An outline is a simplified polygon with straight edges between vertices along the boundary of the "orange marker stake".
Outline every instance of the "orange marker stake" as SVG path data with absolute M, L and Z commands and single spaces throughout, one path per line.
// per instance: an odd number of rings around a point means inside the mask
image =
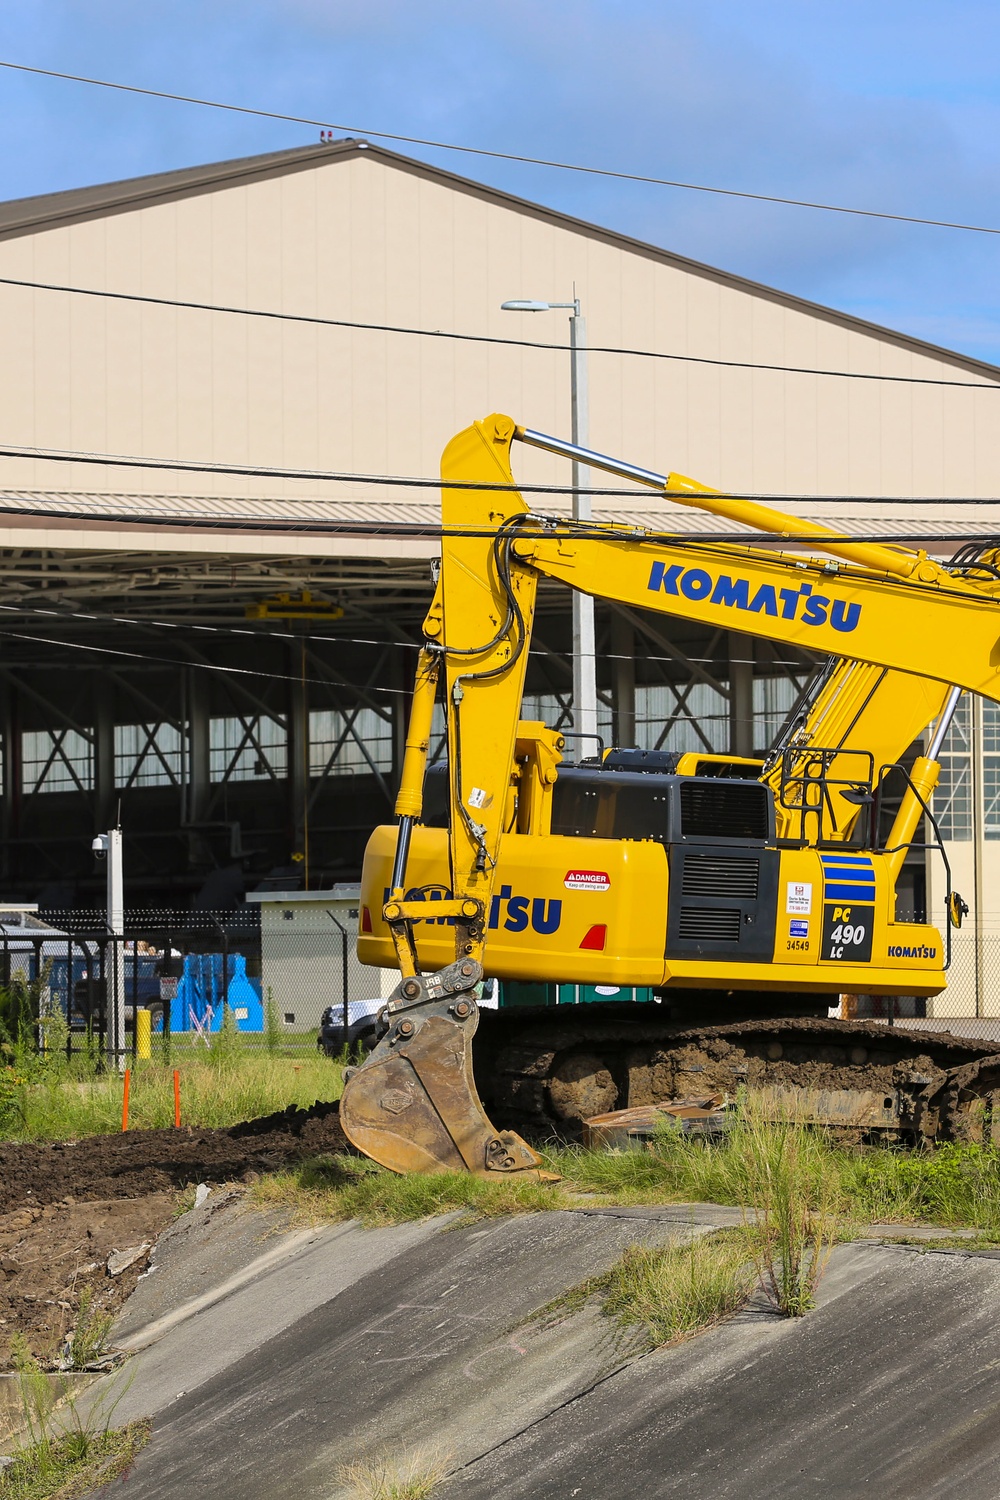
M 175 1128 L 180 1128 L 181 1122 L 180 1091 L 180 1087 L 179 1070 L 174 1070 L 173 1075 L 174 1099 L 174 1122 Z
M 130 1085 L 130 1070 L 126 1069 L 124 1075 L 123 1108 L 122 1106 L 122 1132 L 126 1132 L 128 1128 Z

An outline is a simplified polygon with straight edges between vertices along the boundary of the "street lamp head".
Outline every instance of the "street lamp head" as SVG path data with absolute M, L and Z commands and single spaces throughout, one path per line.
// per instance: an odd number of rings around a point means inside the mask
M 501 304 L 501 310 L 527 312 L 540 312 L 549 310 L 555 305 L 547 301 L 524 299 L 507 300 Z

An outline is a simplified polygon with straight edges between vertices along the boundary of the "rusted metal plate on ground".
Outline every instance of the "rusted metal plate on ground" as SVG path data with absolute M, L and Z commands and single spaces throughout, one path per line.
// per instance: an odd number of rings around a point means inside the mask
M 650 1105 L 636 1106 L 591 1117 L 583 1124 L 583 1139 L 586 1146 L 594 1148 L 642 1149 L 654 1136 L 667 1120 L 672 1120 L 684 1133 L 717 1134 L 726 1129 L 729 1122 L 724 1095 L 720 1094 L 698 1099 L 690 1098 Z

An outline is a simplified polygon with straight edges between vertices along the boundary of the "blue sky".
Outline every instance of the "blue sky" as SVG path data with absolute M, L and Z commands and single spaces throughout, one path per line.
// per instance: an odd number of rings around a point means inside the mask
M 322 118 L 362 129 L 381 129 L 732 187 L 1000 226 L 1000 9 L 995 0 L 742 0 L 510 0 L 501 8 L 459 0 L 143 0 L 36 0 L 0 12 L 0 58 Z M 402 147 L 457 171 L 728 269 L 1000 363 L 1000 237 L 859 220 Z M 317 139 L 318 131 L 0 71 L 0 198 L 11 198 L 299 144 Z

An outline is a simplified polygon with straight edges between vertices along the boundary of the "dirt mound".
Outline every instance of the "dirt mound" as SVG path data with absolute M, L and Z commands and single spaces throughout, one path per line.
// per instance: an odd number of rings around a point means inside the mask
M 308 1110 L 294 1109 L 226 1129 L 184 1128 L 89 1137 L 74 1142 L 0 1143 L 0 1215 L 19 1209 L 110 1199 L 132 1199 L 183 1188 L 187 1183 L 237 1181 L 256 1173 L 273 1170 L 312 1155 L 346 1149 L 346 1142 L 339 1124 L 337 1103 L 318 1103 Z
M 236 1182 L 317 1154 L 344 1150 L 347 1144 L 339 1125 L 337 1104 L 318 1103 L 308 1110 L 291 1109 L 227 1129 L 186 1128 L 89 1137 L 74 1142 L 0 1143 L 0 1372 L 9 1368 L 11 1334 L 19 1331 L 45 1365 L 54 1362 L 77 1318 L 81 1294 L 88 1289 L 93 1313 L 116 1313 L 147 1266 L 149 1248 L 183 1205 L 179 1190 L 192 1183 Z M 135 1258 L 119 1269 L 114 1253 L 135 1251 Z
M 148 1265 L 148 1251 L 178 1211 L 178 1194 L 174 1191 L 121 1200 L 53 1204 L 43 1207 L 25 1207 L 0 1215 L 0 1372 L 9 1369 L 11 1335 L 21 1333 L 32 1351 L 48 1368 L 60 1357 L 68 1333 L 77 1325 L 81 1294 L 89 1292 L 90 1319 L 117 1312 Z M 115 1252 L 126 1252 L 120 1260 L 135 1259 L 111 1275 Z

